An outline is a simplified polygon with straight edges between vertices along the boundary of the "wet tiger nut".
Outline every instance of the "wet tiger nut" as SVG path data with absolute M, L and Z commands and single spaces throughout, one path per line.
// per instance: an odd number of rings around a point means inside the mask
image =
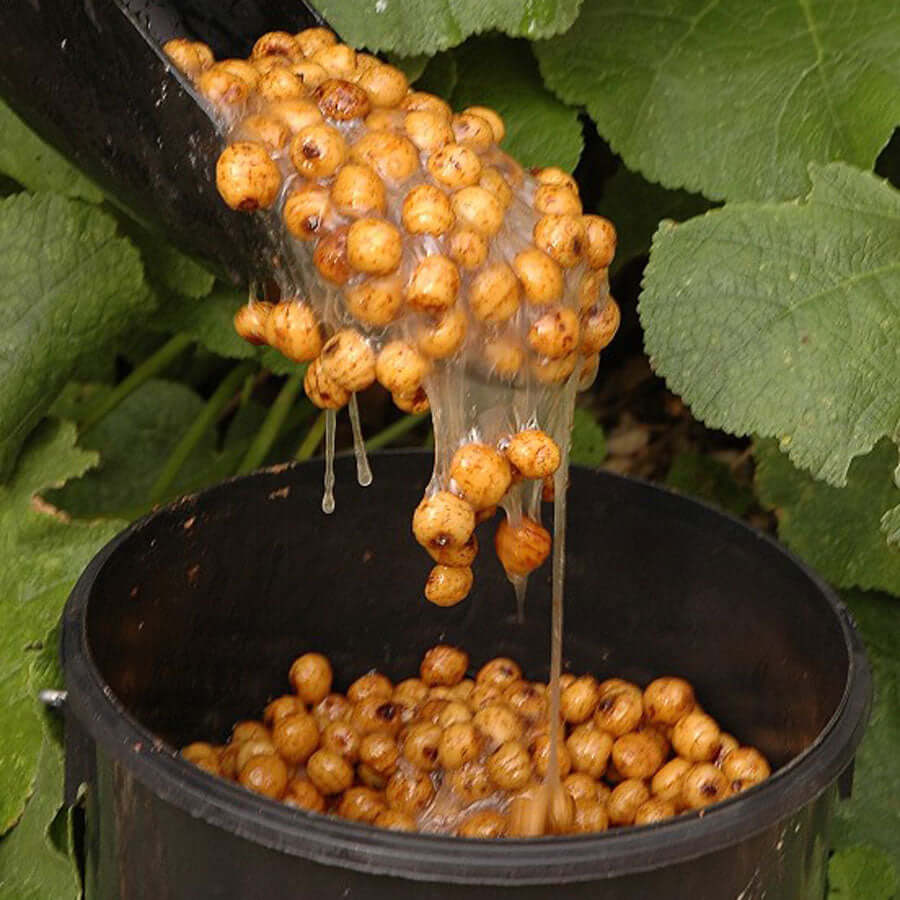
M 627 778 L 640 778 L 649 779 L 660 769 L 666 758 L 667 746 L 646 732 L 634 731 L 618 737 L 613 745 L 612 754 L 613 762 L 620 773 Z
M 524 429 L 511 436 L 505 448 L 505 454 L 512 466 L 526 478 L 538 479 L 554 474 L 561 462 L 561 453 L 555 441 L 543 431 L 538 429 Z
M 695 697 L 693 689 L 689 683 L 683 679 L 674 677 L 662 677 L 654 680 L 644 689 L 643 704 L 647 718 L 652 722 L 668 725 L 674 725 L 692 710 L 695 704 Z
M 289 671 L 289 679 L 295 692 L 304 703 L 310 705 L 318 704 L 328 696 L 331 689 L 333 675 L 331 666 L 327 658 L 319 653 L 310 652 L 302 655 L 293 661 Z
M 281 173 L 262 143 L 251 141 L 241 141 L 230 144 L 220 155 L 216 167 L 216 182 L 218 191 L 227 205 L 233 209 L 247 212 L 270 207 L 276 200 L 281 184 Z
M 341 168 L 336 177 L 331 190 L 331 198 L 337 208 L 348 215 L 361 216 L 367 213 L 384 213 L 386 205 L 386 194 L 384 184 L 375 171 L 368 166 L 355 163 L 348 163 Z
M 361 740 L 361 735 L 354 725 L 345 721 L 330 722 L 321 732 L 321 747 L 339 755 L 351 764 L 355 764 L 359 757 L 359 751 Z
M 373 824 L 379 815 L 387 810 L 387 804 L 382 794 L 372 788 L 361 786 L 357 786 L 347 789 L 342 796 L 337 808 L 337 814 L 346 819 Z
M 592 269 L 603 269 L 609 266 L 614 258 L 617 240 L 615 228 L 609 220 L 603 217 L 595 215 L 584 215 L 581 220 L 587 246 L 587 260 Z
M 450 476 L 456 488 L 476 511 L 497 505 L 506 493 L 510 485 L 512 476 L 509 463 L 503 455 L 493 448 L 481 443 L 470 443 L 462 446 L 455 452 L 450 465 Z
M 289 781 L 284 795 L 282 799 L 285 804 L 298 808 L 320 813 L 325 812 L 325 803 L 324 798 L 314 785 L 306 778 L 294 777 Z
M 418 263 L 407 286 L 406 293 L 407 302 L 412 308 L 433 314 L 437 314 L 447 310 L 455 303 L 460 288 L 460 276 L 456 264 L 445 256 L 438 254 L 427 256 Z
M 418 390 L 429 369 L 428 361 L 417 349 L 407 342 L 400 340 L 393 340 L 384 345 L 376 360 L 376 378 L 391 394 L 412 395 Z
M 403 304 L 403 287 L 397 275 L 365 279 L 361 283 L 345 287 L 345 298 L 348 311 L 359 321 L 366 324 L 381 327 L 388 324 L 396 318 Z
M 290 147 L 290 154 L 293 165 L 300 174 L 312 179 L 331 177 L 344 162 L 347 152 L 346 144 L 340 132 L 332 126 L 322 123 L 307 126 L 299 131 L 292 140 Z
M 332 336 L 321 349 L 320 359 L 322 367 L 326 375 L 348 391 L 357 392 L 369 387 L 375 380 L 375 354 L 367 340 L 358 332 L 353 329 L 342 329 Z
M 318 357 L 308 367 L 304 379 L 304 391 L 311 402 L 321 409 L 340 409 L 350 401 L 350 393 L 336 382 L 325 374 Z
M 528 342 L 534 351 L 544 357 L 555 360 L 566 357 L 577 349 L 579 341 L 579 318 L 573 310 L 560 306 L 544 314 L 531 325 L 528 334 Z
M 396 270 L 402 257 L 403 249 L 403 238 L 397 227 L 384 220 L 365 217 L 357 220 L 350 226 L 347 238 L 347 254 L 350 265 L 356 270 L 370 274 L 386 275 Z
M 465 599 L 471 589 L 473 582 L 473 574 L 470 567 L 453 567 L 438 564 L 434 566 L 428 576 L 425 587 L 425 596 L 428 601 L 438 606 L 445 607 L 453 606 Z
M 240 307 L 235 314 L 233 324 L 238 335 L 249 343 L 257 346 L 266 344 L 265 331 L 266 321 L 274 305 L 266 302 L 253 302 Z
M 306 773 L 310 780 L 320 793 L 326 796 L 341 793 L 349 788 L 353 782 L 353 770 L 351 765 L 339 754 L 331 750 L 319 749 L 312 754 L 306 765 Z
M 633 824 L 637 811 L 650 797 L 650 793 L 644 781 L 639 779 L 627 779 L 618 784 L 611 793 L 607 801 L 607 811 L 610 824 L 623 826 Z
M 323 114 L 328 118 L 338 121 L 348 121 L 365 117 L 371 108 L 371 102 L 366 91 L 359 86 L 343 79 L 338 78 L 326 80 L 317 87 L 313 95 Z
M 512 268 L 507 263 L 499 262 L 485 267 L 475 276 L 470 287 L 468 297 L 469 309 L 476 319 L 486 324 L 499 324 L 505 322 L 513 316 L 519 308 L 521 291 L 520 284 Z
M 432 546 L 440 548 L 450 546 L 461 546 L 467 543 L 475 527 L 474 511 L 468 502 L 447 491 L 440 491 L 433 495 L 424 499 L 416 509 L 413 518 L 413 532 L 418 542 L 424 546 Z
M 353 273 L 349 259 L 348 248 L 349 227 L 343 226 L 325 235 L 318 240 L 313 256 L 314 265 L 319 273 L 325 280 L 337 285 L 343 285 L 348 281 Z
M 253 756 L 240 770 L 239 779 L 240 784 L 252 791 L 273 799 L 280 800 L 284 793 L 288 782 L 288 775 L 287 768 L 284 762 L 279 756 L 271 754 Z
M 687 714 L 677 721 L 673 728 L 671 739 L 674 750 L 680 756 L 693 762 L 709 762 L 714 758 L 719 748 L 720 730 L 714 719 L 706 714 L 695 710 Z
M 593 676 L 588 675 L 577 678 L 560 695 L 560 713 L 568 723 L 578 724 L 588 721 L 596 708 L 600 696 L 598 683 Z
M 503 790 L 517 790 L 525 786 L 531 778 L 532 770 L 532 764 L 527 750 L 517 741 L 509 741 L 497 749 L 487 760 L 487 771 L 490 778 L 496 786 Z
M 604 304 L 592 307 L 582 314 L 580 327 L 581 349 L 582 354 L 588 355 L 600 352 L 610 343 L 617 332 L 621 321 L 621 311 L 615 300 L 609 298 Z
M 507 831 L 508 823 L 506 816 L 496 810 L 480 810 L 467 816 L 458 827 L 456 833 L 460 837 L 467 838 L 490 839 L 504 837 Z
M 430 804 L 434 796 L 435 790 L 430 775 L 426 772 L 417 769 L 410 771 L 398 771 L 390 778 L 386 790 L 386 798 L 390 808 L 397 810 L 415 818 Z
M 272 741 L 281 758 L 291 765 L 302 765 L 316 749 L 319 743 L 319 731 L 314 718 L 305 712 L 287 716 L 275 723 L 272 733 Z
M 534 305 L 545 305 L 555 302 L 562 297 L 565 286 L 563 273 L 558 263 L 542 250 L 535 248 L 529 248 L 518 253 L 513 260 L 513 268 L 521 283 L 526 299 Z
M 699 809 L 720 801 L 727 798 L 729 791 L 729 781 L 725 774 L 712 764 L 704 761 L 693 765 L 684 775 L 682 783 L 681 801 L 687 809 Z
M 437 645 L 427 651 L 420 665 L 420 677 L 425 684 L 431 686 L 439 685 L 452 687 L 462 681 L 469 664 L 469 658 L 467 653 L 459 648 L 447 645 Z
M 511 524 L 506 517 L 501 521 L 495 536 L 495 550 L 506 572 L 511 575 L 526 575 L 538 568 L 548 557 L 552 544 L 552 539 L 548 531 L 535 521 L 524 516 L 518 523 Z
M 614 741 L 612 735 L 598 729 L 591 723 L 584 723 L 576 727 L 566 740 L 566 745 L 574 771 L 585 773 L 595 779 L 599 779 L 605 772 L 609 761 Z
M 403 226 L 409 234 L 428 234 L 434 236 L 441 236 L 454 226 L 455 216 L 449 197 L 439 188 L 429 184 L 420 184 L 413 188 L 404 199 L 401 212 Z
M 307 303 L 292 300 L 278 302 L 266 318 L 265 333 L 266 342 L 287 358 L 297 362 L 305 362 L 316 358 L 323 347 L 318 323 L 313 309 Z

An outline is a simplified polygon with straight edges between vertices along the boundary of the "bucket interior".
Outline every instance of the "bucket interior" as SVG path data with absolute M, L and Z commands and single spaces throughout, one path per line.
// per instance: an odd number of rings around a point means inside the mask
M 312 649 L 331 659 L 338 690 L 373 667 L 396 679 L 415 675 L 423 652 L 438 641 L 457 644 L 469 651 L 473 669 L 496 655 L 508 655 L 521 662 L 528 678 L 547 679 L 549 657 L 550 561 L 530 578 L 524 623 L 516 622 L 514 595 L 492 551 L 495 520 L 478 527 L 480 546 L 472 595 L 455 608 L 439 609 L 425 602 L 421 590 L 432 562 L 411 536 L 410 517 L 430 476 L 430 455 L 401 453 L 374 457 L 375 482 L 366 489 L 356 486 L 353 459 L 337 460 L 337 510 L 331 517 L 321 513 L 321 464 L 306 464 L 231 482 L 163 511 L 132 530 L 99 572 L 87 608 L 87 640 L 95 665 L 128 712 L 175 748 L 194 740 L 224 741 L 235 720 L 259 717 L 267 700 L 289 690 L 287 672 L 295 656 Z M 771 541 L 705 507 L 644 484 L 574 467 L 571 476 L 565 606 L 564 667 L 571 672 L 630 678 L 643 685 L 659 675 L 676 674 L 691 680 L 705 709 L 741 741 L 759 747 L 777 768 L 814 742 L 841 702 L 850 663 L 840 623 L 819 584 Z

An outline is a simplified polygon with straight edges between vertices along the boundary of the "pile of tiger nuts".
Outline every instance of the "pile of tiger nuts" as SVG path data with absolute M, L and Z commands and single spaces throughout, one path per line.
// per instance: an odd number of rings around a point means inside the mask
M 275 243 L 270 261 L 279 296 L 251 301 L 235 318 L 236 331 L 254 344 L 269 344 L 297 363 L 308 363 L 304 386 L 309 399 L 323 409 L 335 410 L 378 380 L 404 412 L 433 411 L 436 439 L 435 476 L 413 522 L 416 536 L 437 562 L 425 586 L 428 599 L 446 606 L 463 600 L 472 586 L 473 525 L 503 505 L 508 518 L 497 533 L 496 548 L 510 577 L 523 577 L 546 558 L 551 537 L 539 524 L 540 495 L 521 482 L 547 481 L 559 463 L 559 444 L 568 440 L 568 420 L 556 407 L 574 402 L 574 388 L 592 383 L 599 354 L 618 330 L 620 310 L 609 294 L 607 270 L 615 252 L 616 232 L 607 218 L 584 214 L 575 179 L 556 167 L 527 172 L 498 146 L 506 130 L 498 112 L 480 105 L 455 114 L 439 96 L 412 90 L 401 70 L 340 43 L 324 28 L 295 33 L 269 32 L 257 40 L 248 59 L 215 60 L 208 45 L 181 39 L 168 41 L 164 52 L 191 82 L 219 122 L 227 144 L 216 164 L 217 189 L 230 208 L 265 216 Z
M 457 648 L 439 644 L 425 653 L 418 676 L 394 683 L 374 670 L 360 677 L 343 694 L 332 692 L 332 668 L 324 655 L 308 652 L 295 660 L 288 675 L 294 692 L 270 701 L 260 721 L 239 721 L 225 746 L 194 742 L 181 751 L 183 757 L 208 772 L 235 781 L 250 790 L 295 807 L 392 829 L 488 838 L 596 832 L 612 827 L 654 823 L 719 802 L 768 778 L 771 769 L 762 754 L 725 733 L 697 703 L 691 684 L 677 677 L 659 677 L 644 688 L 614 677 L 600 682 L 591 675 L 562 675 L 557 754 L 559 785 L 555 794 L 547 799 L 550 763 L 549 690 L 547 684 L 525 680 L 519 665 L 509 658 L 494 658 L 468 679 L 469 655 Z

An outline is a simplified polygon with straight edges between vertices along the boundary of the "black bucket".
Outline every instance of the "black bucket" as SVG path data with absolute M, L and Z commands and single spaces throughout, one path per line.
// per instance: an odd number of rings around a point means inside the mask
M 296 655 L 312 648 L 330 656 L 340 688 L 373 666 L 396 678 L 413 673 L 425 648 L 443 640 L 466 647 L 475 665 L 501 653 L 518 659 L 532 678 L 547 678 L 549 650 L 549 566 L 530 581 L 525 624 L 516 624 L 512 592 L 490 551 L 480 554 L 472 598 L 452 609 L 431 608 L 420 596 L 429 561 L 411 537 L 409 519 L 430 473 L 430 459 L 420 453 L 375 456 L 375 484 L 364 490 L 355 485 L 352 459 L 338 460 L 337 512 L 321 515 L 321 466 L 317 463 L 275 469 L 218 486 L 153 514 L 125 531 L 99 554 L 78 582 L 64 613 L 63 660 L 67 683 L 68 795 L 87 783 L 85 847 L 88 900 L 217 900 L 227 898 L 448 898 L 543 897 L 689 900 L 823 900 L 831 814 L 841 786 L 846 789 L 869 708 L 871 685 L 863 648 L 844 608 L 820 580 L 773 541 L 721 513 L 647 484 L 577 468 L 572 471 L 564 657 L 571 670 L 627 677 L 643 683 L 660 674 L 677 673 L 693 681 L 705 706 L 730 731 L 767 754 L 778 770 L 767 782 L 717 806 L 657 825 L 575 837 L 485 841 L 396 833 L 285 807 L 209 776 L 178 758 L 174 748 L 196 739 L 224 739 L 233 721 L 257 714 L 268 699 L 287 689 L 285 673 Z

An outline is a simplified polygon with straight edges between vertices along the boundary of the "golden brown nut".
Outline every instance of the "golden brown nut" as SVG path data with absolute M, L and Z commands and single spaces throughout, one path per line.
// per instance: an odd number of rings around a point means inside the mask
M 332 46 L 337 43 L 337 38 L 332 32 L 325 28 L 319 27 L 315 27 L 306 29 L 294 35 L 296 44 L 301 53 L 306 57 L 311 57 L 317 52 L 325 47 Z
M 577 804 L 592 801 L 596 801 L 598 797 L 597 786 L 597 782 L 589 775 L 583 772 L 572 772 L 563 780 L 563 787 Z
M 348 403 L 350 398 L 350 393 L 326 375 L 321 366 L 320 360 L 316 359 L 308 366 L 304 381 L 304 390 L 309 400 L 321 409 L 340 409 Z
M 446 607 L 455 605 L 465 599 L 471 589 L 473 581 L 473 574 L 470 567 L 453 567 L 438 564 L 432 568 L 425 585 L 425 596 L 428 601 L 438 606 Z
M 445 117 L 432 111 L 424 110 L 418 110 L 407 113 L 404 120 L 404 127 L 408 136 L 418 149 L 425 153 L 432 153 L 454 140 L 452 131 Z
M 605 682 L 600 685 L 601 695 L 594 716 L 594 722 L 597 727 L 617 737 L 635 729 L 640 722 L 643 714 L 642 697 L 640 690 L 635 686 L 623 683 L 613 684 Z
M 360 77 L 358 83 L 361 88 L 366 91 L 373 105 L 383 107 L 391 107 L 399 103 L 408 90 L 408 81 L 403 72 L 393 66 L 379 63 L 366 69 Z
M 359 757 L 359 751 L 362 738 L 355 726 L 349 722 L 343 721 L 331 722 L 321 732 L 321 747 L 339 755 L 352 765 L 356 763 Z
M 319 749 L 309 759 L 306 766 L 307 776 L 320 793 L 327 796 L 341 793 L 349 788 L 353 782 L 353 770 L 350 764 L 339 754 L 331 750 Z
M 582 217 L 582 224 L 587 245 L 587 260 L 592 269 L 603 269 L 608 267 L 612 261 L 615 253 L 617 238 L 615 228 L 609 220 L 603 217 L 594 215 L 587 215 Z
M 291 143 L 290 154 L 293 165 L 300 174 L 312 179 L 330 177 L 344 163 L 347 152 L 346 144 L 340 132 L 332 126 L 323 123 L 308 126 L 297 132 Z
M 521 283 L 526 298 L 531 304 L 542 305 L 552 303 L 561 298 L 564 290 L 564 282 L 563 273 L 558 263 L 556 262 L 542 250 L 532 247 L 517 254 L 513 261 L 513 268 Z
M 512 268 L 507 263 L 497 262 L 483 268 L 473 279 L 468 296 L 469 309 L 476 319 L 486 324 L 500 324 L 511 318 L 519 310 L 520 300 L 520 284 Z
M 418 542 L 424 546 L 431 546 L 441 548 L 449 546 L 461 546 L 467 543 L 471 536 L 475 526 L 474 513 L 470 504 L 464 500 L 447 491 L 441 491 L 424 499 L 416 509 L 413 519 L 413 531 Z
M 293 135 L 308 127 L 322 123 L 322 113 L 313 102 L 307 99 L 294 99 L 278 102 L 270 105 L 267 110 L 267 114 L 280 121 L 289 129 Z
M 488 190 L 477 185 L 471 185 L 456 191 L 453 195 L 451 201 L 452 210 L 459 225 L 473 230 L 487 237 L 492 237 L 498 233 L 504 222 L 504 207 L 495 195 Z
M 361 216 L 367 213 L 383 213 L 386 205 L 386 196 L 384 184 L 378 175 L 369 166 L 349 162 L 340 169 L 332 187 L 331 199 L 339 210 L 347 215 Z
M 212 66 L 214 59 L 212 52 L 206 44 L 185 39 L 179 38 L 167 41 L 163 46 L 163 50 L 176 67 L 192 79 L 197 77 L 202 71 Z
M 428 685 L 433 686 L 439 685 L 452 687 L 462 681 L 469 664 L 469 658 L 467 653 L 459 648 L 447 645 L 437 645 L 426 652 L 420 665 L 420 675 L 423 682 Z
M 418 816 L 430 803 L 434 796 L 435 790 L 429 773 L 418 770 L 414 770 L 410 772 L 398 771 L 392 776 L 386 788 L 386 797 L 390 808 L 400 811 L 412 817 Z
M 181 749 L 181 755 L 185 760 L 202 769 L 212 775 L 223 775 L 220 765 L 219 752 L 210 744 L 203 742 L 195 742 Z
M 506 456 L 512 465 L 526 478 L 543 478 L 554 473 L 559 466 L 561 457 L 559 448 L 554 440 L 544 432 L 538 429 L 524 429 L 512 435 L 505 449 Z
M 240 135 L 242 139 L 262 144 L 269 153 L 274 153 L 282 149 L 286 144 L 290 133 L 286 125 L 280 120 L 270 115 L 257 114 L 249 116 L 242 121 L 240 127 Z
M 366 134 L 354 143 L 350 150 L 350 159 L 370 165 L 386 181 L 393 184 L 399 184 L 408 179 L 419 167 L 418 153 L 414 145 L 404 136 L 388 131 L 374 131 Z
M 446 311 L 456 302 L 460 284 L 460 277 L 457 265 L 444 255 L 437 254 L 427 256 L 418 264 L 412 274 L 406 290 L 407 301 L 412 308 L 425 312 L 436 314 Z
M 365 700 L 375 697 L 387 700 L 392 697 L 394 688 L 389 678 L 381 673 L 373 670 L 356 679 L 349 687 L 347 691 L 347 698 L 353 703 L 360 703 Z
M 612 755 L 613 761 L 618 771 L 627 778 L 638 778 L 649 779 L 660 769 L 666 758 L 667 744 L 656 739 L 653 734 L 643 731 L 634 731 L 618 737 L 613 746 Z
M 607 802 L 607 811 L 610 823 L 621 826 L 633 824 L 637 811 L 650 797 L 650 793 L 644 781 L 639 779 L 628 779 L 623 781 L 614 788 Z
M 272 67 L 259 78 L 257 86 L 257 91 L 261 98 L 268 102 L 275 102 L 302 98 L 306 92 L 303 81 L 289 69 L 282 67 Z
M 441 147 L 431 154 L 427 162 L 427 167 L 432 176 L 441 184 L 454 190 L 458 190 L 477 183 L 482 167 L 478 156 L 471 148 L 455 143 L 451 143 Z
M 763 781 L 771 775 L 771 767 L 763 755 L 753 747 L 739 747 L 728 754 L 724 760 L 721 767 L 727 779 L 733 783 L 739 785 L 737 789 L 742 790 Z
M 447 310 L 426 327 L 420 329 L 417 333 L 417 346 L 424 354 L 432 359 L 444 359 L 453 356 L 464 343 L 468 326 L 467 318 L 464 312 L 459 308 Z
M 392 399 L 397 408 L 406 413 L 411 414 L 420 414 L 426 412 L 430 409 L 430 405 L 426 391 L 423 387 L 419 387 L 412 394 L 396 393 L 392 393 Z
M 439 237 L 454 226 L 455 217 L 450 199 L 440 188 L 429 184 L 420 184 L 413 188 L 404 198 L 401 215 L 404 228 L 411 234 L 428 234 Z
M 334 78 L 348 78 L 354 74 L 357 64 L 357 55 L 354 49 L 342 44 L 334 44 L 322 47 L 314 52 L 311 57 L 312 61 L 320 65 Z
M 404 723 L 403 718 L 404 707 L 401 703 L 378 696 L 371 696 L 361 701 L 354 706 L 351 721 L 354 727 L 363 736 L 376 732 L 384 732 L 391 735 L 397 735 Z
M 449 773 L 449 781 L 454 793 L 458 796 L 464 805 L 468 805 L 491 796 L 495 790 L 485 767 L 482 763 L 473 761 Z
M 219 157 L 216 167 L 216 180 L 217 188 L 224 201 L 233 209 L 245 212 L 268 208 L 275 202 L 281 185 L 281 173 L 262 143 L 250 141 L 239 141 L 229 145 Z
M 609 825 L 609 820 L 605 804 L 594 800 L 587 799 L 580 802 L 576 802 L 573 829 L 576 833 L 588 833 L 606 831 Z
M 399 340 L 389 341 L 383 348 L 376 359 L 376 378 L 389 392 L 404 395 L 411 395 L 417 391 L 429 368 L 427 359 L 407 342 Z
M 325 811 L 325 803 L 324 798 L 310 781 L 306 778 L 294 777 L 288 783 L 287 788 L 282 800 L 285 804 L 298 808 L 320 813 Z
M 384 326 L 395 319 L 403 304 L 403 289 L 399 278 L 395 276 L 388 276 L 377 278 L 369 278 L 358 284 L 345 288 L 345 296 L 348 310 L 358 321 L 375 326 Z
M 350 121 L 354 119 L 363 118 L 368 114 L 371 108 L 371 104 L 368 94 L 360 86 L 339 78 L 332 78 L 321 83 L 315 90 L 314 97 L 325 117 L 337 121 Z
M 332 336 L 321 349 L 320 362 L 325 375 L 348 391 L 355 392 L 363 390 L 375 382 L 375 354 L 367 340 L 358 332 L 353 329 L 342 329 Z
M 532 772 L 532 764 L 528 752 L 519 742 L 513 740 L 504 744 L 493 753 L 487 760 L 487 771 L 490 778 L 497 787 L 503 790 L 517 790 L 524 787 L 530 780 Z
M 518 522 L 512 525 L 506 517 L 501 521 L 495 536 L 495 550 L 506 572 L 511 575 L 526 575 L 538 568 L 546 559 L 550 552 L 552 541 L 550 534 L 538 523 L 528 517 L 524 517 Z
M 442 732 L 438 747 L 438 757 L 440 765 L 446 772 L 458 769 L 467 763 L 477 759 L 481 751 L 481 743 L 478 732 L 472 722 L 456 722 L 446 727 Z
M 286 717 L 301 713 L 306 713 L 306 707 L 301 698 L 295 695 L 284 695 L 270 702 L 265 708 L 263 715 L 263 721 L 270 728 Z
M 578 194 L 567 185 L 561 184 L 541 184 L 535 193 L 534 202 L 534 207 L 539 213 L 553 215 L 573 215 L 580 216 L 582 212 L 582 205 Z
M 600 699 L 599 685 L 593 676 L 588 675 L 575 679 L 560 695 L 560 713 L 568 723 L 578 724 L 588 721 L 593 714 Z
M 634 821 L 634 825 L 641 825 L 650 824 L 666 820 L 673 817 L 677 811 L 675 806 L 671 801 L 657 797 L 652 797 L 639 806 L 635 814 Z
M 387 809 L 380 813 L 376 818 L 373 824 L 378 827 L 385 828 L 390 830 L 411 832 L 416 830 L 416 824 L 413 817 L 396 809 Z
M 349 261 L 348 246 L 349 227 L 343 226 L 325 235 L 317 242 L 313 257 L 314 265 L 321 276 L 326 280 L 338 285 L 344 285 L 354 273 Z
M 455 140 L 460 144 L 470 147 L 480 153 L 490 148 L 494 141 L 494 135 L 492 127 L 485 117 L 469 111 L 452 116 L 451 124 Z
M 436 770 L 438 766 L 439 745 L 442 734 L 442 730 L 438 725 L 427 722 L 419 722 L 411 725 L 406 731 L 403 740 L 403 757 L 415 767 L 428 772 Z
M 569 308 L 560 306 L 544 314 L 533 323 L 528 333 L 528 341 L 533 350 L 540 355 L 552 359 L 559 359 L 566 357 L 577 349 L 579 336 L 579 320 L 575 312 Z
M 506 458 L 495 449 L 484 444 L 476 443 L 468 443 L 459 448 L 453 456 L 450 466 L 450 476 L 456 488 L 476 511 L 497 505 L 506 493 L 511 481 L 511 471 Z
M 236 723 L 232 730 L 231 738 L 230 739 L 232 743 L 243 743 L 249 741 L 269 740 L 271 736 L 269 730 L 260 722 L 252 720 L 247 720 Z
M 331 689 L 333 676 L 331 666 L 327 658 L 321 654 L 312 652 L 301 655 L 292 663 L 289 673 L 289 679 L 296 693 L 305 704 L 311 705 L 320 703 L 327 697 Z
M 365 217 L 357 220 L 350 226 L 347 239 L 347 255 L 351 266 L 359 271 L 376 275 L 387 275 L 396 270 L 403 255 L 403 238 L 398 228 L 385 220 Z
M 545 215 L 536 223 L 533 233 L 535 244 L 563 267 L 571 267 L 577 264 L 582 258 L 586 241 L 581 217 L 569 215 Z
M 265 331 L 266 321 L 273 308 L 273 304 L 265 302 L 251 302 L 239 308 L 235 314 L 233 322 L 235 330 L 240 337 L 252 344 L 257 346 L 266 344 Z
M 550 770 L 551 756 L 551 743 L 550 736 L 546 734 L 540 734 L 534 739 L 529 747 L 535 770 L 542 778 L 546 778 Z M 560 741 L 557 747 L 557 769 L 559 778 L 564 780 L 569 774 L 572 767 L 571 757 L 564 742 Z
M 576 727 L 566 740 L 566 746 L 575 771 L 587 774 L 594 779 L 599 779 L 606 771 L 613 745 L 613 739 L 611 735 L 598 729 L 591 723 L 584 723 Z
M 695 710 L 682 717 L 675 725 L 673 729 L 671 739 L 674 750 L 681 756 L 693 762 L 708 762 L 715 758 L 720 742 L 720 730 L 714 719 L 706 714 Z
M 359 748 L 359 759 L 378 773 L 389 777 L 395 772 L 400 755 L 399 749 L 395 740 L 391 735 L 381 732 L 373 732 L 362 738 Z
M 482 810 L 469 814 L 458 827 L 456 833 L 459 837 L 483 839 L 493 839 L 502 837 L 507 833 L 508 822 L 506 816 L 499 812 L 492 810 Z
M 611 342 L 619 327 L 621 319 L 620 306 L 610 297 L 603 306 L 595 306 L 587 310 L 582 314 L 581 325 L 581 352 L 586 355 L 599 352 Z
M 276 800 L 281 799 L 287 786 L 288 778 L 287 768 L 281 758 L 274 754 L 255 755 L 240 769 L 239 780 L 241 785 L 250 790 Z
M 401 102 L 399 106 L 408 112 L 415 111 L 429 111 L 441 116 L 448 122 L 452 116 L 452 110 L 448 103 L 431 93 L 420 91 L 410 92 Z
M 486 743 L 488 749 L 492 750 L 507 742 L 519 740 L 523 734 L 522 723 L 515 711 L 507 704 L 502 702 L 493 702 L 485 705 L 476 712 L 473 719 L 473 724 Z
M 338 815 L 349 820 L 365 822 L 370 824 L 374 823 L 378 816 L 387 810 L 387 805 L 382 794 L 368 787 L 350 787 L 343 795 L 337 808 Z
M 662 677 L 654 680 L 645 689 L 643 695 L 643 707 L 649 721 L 672 726 L 693 709 L 695 702 L 694 690 L 689 683 L 683 679 L 674 677 Z
M 247 100 L 252 89 L 251 85 L 244 79 L 222 68 L 218 64 L 200 72 L 197 82 L 198 89 L 203 96 L 219 109 L 237 108 Z
M 467 270 L 473 270 L 478 268 L 485 262 L 488 252 L 488 246 L 485 237 L 474 230 L 469 228 L 462 228 L 452 232 L 449 238 L 448 249 L 448 254 L 458 265 Z
M 494 142 L 499 143 L 503 140 L 506 132 L 504 122 L 501 116 L 494 110 L 490 108 L 482 106 L 472 106 L 463 111 L 464 114 L 473 114 L 479 116 L 489 124 L 492 132 Z
M 352 710 L 352 705 L 342 694 L 331 693 L 318 702 L 312 712 L 321 731 L 329 723 L 337 721 L 350 721 Z
M 690 770 L 692 763 L 680 757 L 676 757 L 668 762 L 659 769 L 653 777 L 651 783 L 651 788 L 653 795 L 672 802 L 677 805 L 681 802 L 682 787 L 685 774 Z
M 289 359 L 298 362 L 309 361 L 316 358 L 322 349 L 321 335 L 314 311 L 308 304 L 294 300 L 278 302 L 266 318 L 265 341 Z
M 694 765 L 685 773 L 682 783 L 681 801 L 687 809 L 699 809 L 727 798 L 729 791 L 729 782 L 724 773 L 711 763 L 701 762 Z

